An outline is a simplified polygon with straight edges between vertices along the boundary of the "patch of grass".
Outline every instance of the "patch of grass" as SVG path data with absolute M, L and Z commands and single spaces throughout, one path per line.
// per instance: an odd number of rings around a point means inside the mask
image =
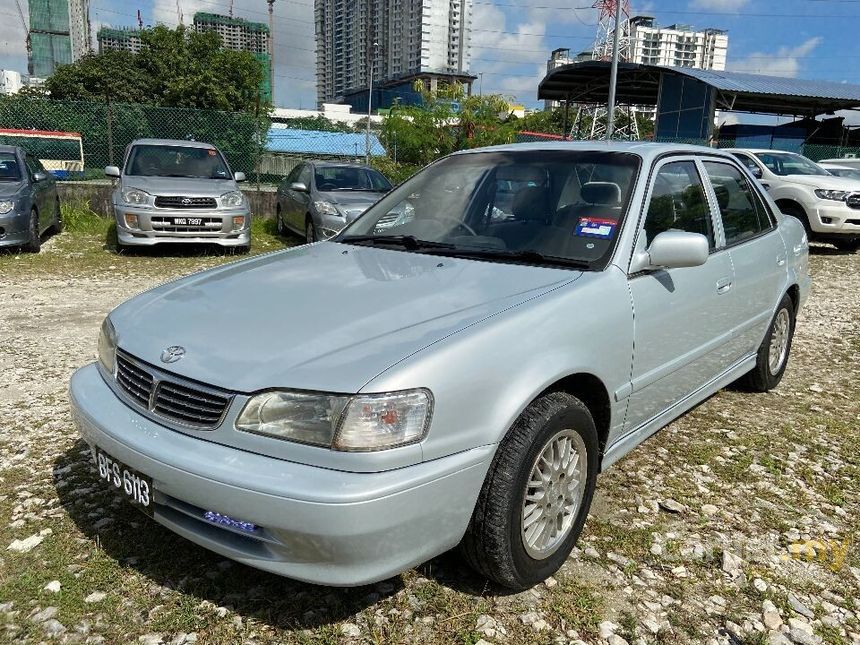
M 71 233 L 81 233 L 106 236 L 114 223 L 112 219 L 104 217 L 91 210 L 87 202 L 81 201 L 70 202 L 66 201 L 61 204 L 61 212 L 65 230 Z
M 584 584 L 581 580 L 571 577 L 567 577 L 559 581 L 558 587 L 548 599 L 548 611 L 558 620 L 564 622 L 567 629 L 573 629 L 592 636 L 597 634 L 600 618 L 603 614 L 604 600 L 594 589 Z

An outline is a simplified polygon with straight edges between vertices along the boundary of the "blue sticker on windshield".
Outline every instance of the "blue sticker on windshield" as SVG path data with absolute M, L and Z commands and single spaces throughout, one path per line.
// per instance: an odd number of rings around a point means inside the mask
M 617 224 L 615 220 L 601 218 L 585 217 L 580 218 L 575 230 L 575 235 L 578 236 L 605 239 L 611 239 Z

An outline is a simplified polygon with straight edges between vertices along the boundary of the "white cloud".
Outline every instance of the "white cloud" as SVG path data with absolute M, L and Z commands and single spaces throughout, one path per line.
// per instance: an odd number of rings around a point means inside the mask
M 755 52 L 737 61 L 729 63 L 728 68 L 732 71 L 746 72 L 765 75 L 788 77 L 797 77 L 801 68 L 801 60 L 817 48 L 823 40 L 820 36 L 808 39 L 796 47 L 781 47 L 775 52 Z
M 737 11 L 749 3 L 749 0 L 693 0 L 689 5 L 693 8 L 711 10 L 722 12 L 733 12 Z
M 11 15 L 4 16 L 4 20 L 0 21 L 0 59 L 0 68 L 26 73 L 27 69 L 26 40 L 26 30 L 23 26 L 16 7 L 10 2 L 9 7 Z M 21 5 L 26 20 L 28 20 L 28 7 L 25 0 Z

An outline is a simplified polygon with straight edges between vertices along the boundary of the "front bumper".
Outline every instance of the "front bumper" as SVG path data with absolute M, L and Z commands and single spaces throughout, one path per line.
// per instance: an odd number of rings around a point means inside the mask
M 137 413 L 115 396 L 93 363 L 77 371 L 69 384 L 72 415 L 84 440 L 153 479 L 155 520 L 178 534 L 213 551 L 254 567 L 312 583 L 351 587 L 385 579 L 448 550 L 462 539 L 492 456 L 490 445 L 409 467 L 374 473 L 358 473 L 319 468 L 241 451 L 167 429 Z M 258 525 L 263 531 L 253 536 L 206 521 L 202 514 L 209 510 Z
M 23 214 L 14 210 L 9 213 L 0 216 L 0 247 L 13 246 L 19 246 L 25 244 L 29 241 L 29 219 L 28 214 Z
M 860 238 L 860 209 L 851 208 L 847 204 L 838 202 L 831 202 L 832 204 L 817 207 L 812 210 L 810 217 L 810 226 L 818 239 L 822 239 L 827 236 L 832 236 L 833 238 L 856 237 Z
M 150 246 L 161 243 L 212 243 L 224 246 L 247 246 L 250 242 L 250 213 L 247 208 L 225 209 L 187 209 L 143 208 L 114 203 L 113 207 L 117 228 L 117 236 L 120 244 L 130 246 Z M 199 226 L 184 226 L 176 227 L 164 224 L 165 218 L 199 218 L 205 220 L 206 224 Z M 137 216 L 137 227 L 129 227 L 126 221 L 126 215 Z M 233 217 L 244 217 L 244 224 L 238 229 L 233 229 Z

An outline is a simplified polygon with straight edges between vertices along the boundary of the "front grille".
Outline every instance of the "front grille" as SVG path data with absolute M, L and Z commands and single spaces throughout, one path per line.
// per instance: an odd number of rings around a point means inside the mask
M 216 199 L 212 197 L 196 197 L 174 196 L 157 196 L 155 199 L 155 206 L 159 208 L 188 209 L 214 208 L 217 206 Z
M 202 428 L 211 428 L 217 426 L 223 417 L 230 403 L 231 397 L 229 393 L 198 385 L 157 369 L 117 350 L 117 363 L 116 382 L 132 401 L 156 416 L 176 421 L 181 424 Z
M 850 194 L 846 199 L 846 203 L 850 208 L 855 209 L 860 209 L 860 193 L 855 192 Z
M 159 232 L 220 232 L 223 226 L 223 220 L 218 217 L 183 217 L 187 220 L 197 219 L 201 220 L 200 224 L 176 224 L 175 220 L 183 218 L 156 216 L 151 216 L 150 221 L 153 230 Z

